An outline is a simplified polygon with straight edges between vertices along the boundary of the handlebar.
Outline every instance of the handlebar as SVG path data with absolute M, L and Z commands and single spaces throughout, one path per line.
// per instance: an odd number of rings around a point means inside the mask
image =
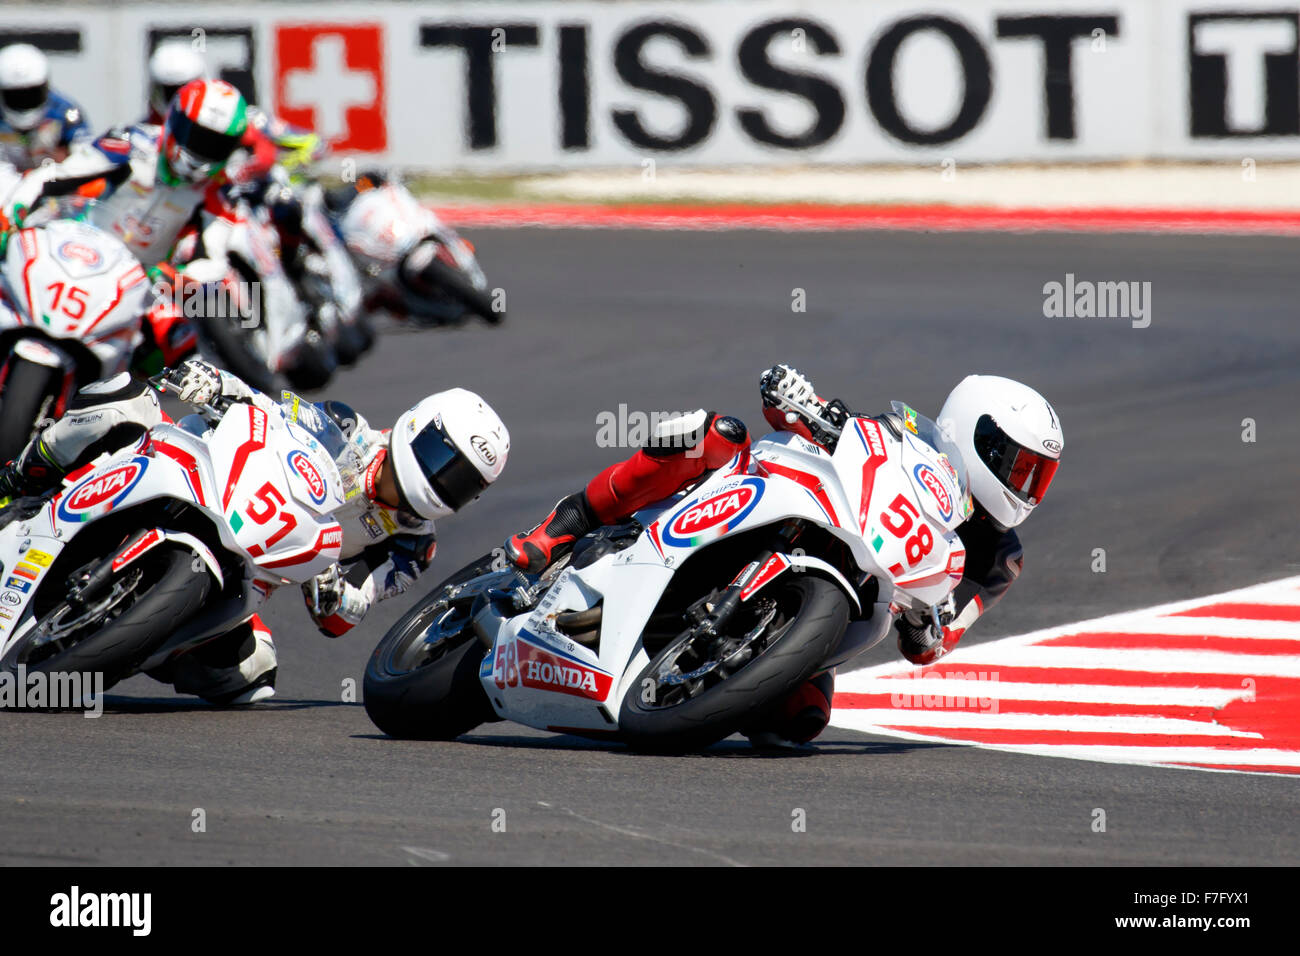
M 159 391 L 164 393 L 171 392 L 179 397 L 180 391 L 179 383 L 173 380 L 170 376 L 178 370 L 168 368 L 148 378 L 148 382 Z M 224 411 L 211 404 L 188 403 L 198 410 L 205 418 L 213 422 L 220 421 L 224 414 Z
M 768 397 L 773 399 L 778 410 L 787 410 L 794 411 L 815 424 L 821 429 L 837 440 L 842 432 L 842 427 L 827 419 L 819 408 L 793 401 L 770 393 Z

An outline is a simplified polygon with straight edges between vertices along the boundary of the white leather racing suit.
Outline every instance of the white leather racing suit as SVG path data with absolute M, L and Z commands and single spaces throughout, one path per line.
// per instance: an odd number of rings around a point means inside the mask
M 162 128 L 146 123 L 112 129 L 91 143 L 78 145 L 64 162 L 42 166 L 29 173 L 8 199 L 10 209 L 34 207 L 43 197 L 65 195 L 97 181 L 105 182 L 104 191 L 89 216 L 90 223 L 115 235 L 135 254 L 146 270 L 169 259 L 180 238 L 192 223 L 199 231 L 203 257 L 223 260 L 236 211 L 222 195 L 223 176 L 198 184 L 167 185 L 158 176 L 158 152 Z

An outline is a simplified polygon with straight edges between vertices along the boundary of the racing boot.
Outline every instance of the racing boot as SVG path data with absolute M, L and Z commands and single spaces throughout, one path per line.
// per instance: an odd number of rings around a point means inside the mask
M 828 670 L 813 676 L 742 732 L 756 749 L 802 749 L 821 733 L 829 723 L 834 683 L 834 670 Z
M 214 704 L 225 706 L 249 704 L 273 697 L 277 665 L 277 658 L 270 631 L 255 614 L 249 622 L 177 658 L 172 665 L 170 675 L 174 688 L 181 693 L 196 695 Z
M 569 552 L 577 540 L 603 523 L 594 515 L 584 490 L 568 496 L 560 500 L 550 514 L 539 524 L 530 531 L 514 535 L 505 542 L 506 558 L 521 570 L 530 573 L 539 573 L 560 557 Z

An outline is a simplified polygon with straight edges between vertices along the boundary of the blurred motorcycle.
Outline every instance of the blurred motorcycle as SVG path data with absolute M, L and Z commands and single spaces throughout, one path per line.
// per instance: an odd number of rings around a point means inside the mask
M 472 245 L 419 201 L 401 183 L 378 174 L 367 174 L 355 185 L 332 191 L 327 198 L 346 246 L 356 260 L 366 281 L 366 305 L 427 324 L 450 324 L 462 321 L 468 312 L 494 325 L 505 320 L 507 311 L 489 287 Z
M 146 272 L 128 248 L 112 235 L 82 221 L 92 202 L 64 200 L 49 203 L 28 216 L 25 227 L 7 235 L 3 262 L 0 268 L 0 348 L 6 356 L 0 366 L 0 462 L 16 457 L 44 420 L 60 417 L 78 387 L 126 370 L 142 337 L 142 319 L 150 298 Z

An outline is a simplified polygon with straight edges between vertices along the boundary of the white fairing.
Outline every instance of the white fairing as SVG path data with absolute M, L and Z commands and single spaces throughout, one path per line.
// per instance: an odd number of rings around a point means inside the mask
M 132 353 L 141 340 L 141 322 L 149 290 L 146 274 L 131 252 L 112 236 L 84 222 L 54 220 L 36 227 L 23 229 L 10 238 L 0 273 L 7 300 L 16 307 L 11 311 L 0 311 L 0 331 L 23 326 L 42 338 L 79 341 L 89 348 L 102 365 L 93 378 L 109 377 L 127 369 Z
M 307 328 L 306 311 L 280 261 L 278 242 L 274 229 L 263 213 L 246 210 L 230 231 L 227 251 L 237 255 L 255 271 L 261 295 L 257 302 L 261 312 L 249 320 L 246 332 L 251 346 L 272 372 L 284 371 L 292 362 L 294 351 L 303 341 Z
M 323 206 L 323 191 L 318 184 L 312 184 L 305 190 L 303 198 L 303 228 L 319 248 L 329 267 L 330 285 L 343 322 L 347 324 L 353 323 L 360 313 L 363 295 L 361 279 L 354 262 L 332 226 Z
M 435 214 L 416 200 L 406 189 L 396 184 L 389 183 L 360 193 L 347 207 L 340 224 L 347 247 L 366 266 L 374 266 L 380 269 L 391 267 L 423 237 L 436 234 L 443 226 Z
M 364 272 L 374 278 L 387 277 L 403 257 L 421 240 L 432 237 L 444 246 L 477 288 L 486 288 L 486 281 L 472 248 L 431 210 L 422 204 L 403 186 L 395 182 L 361 192 L 349 205 L 341 218 L 340 227 L 346 245 Z
M 921 609 L 942 602 L 961 579 L 967 553 L 955 530 L 963 503 L 936 450 L 869 418 L 847 423 L 833 455 L 792 433 L 775 433 L 753 444 L 752 461 L 738 456 L 685 496 L 635 515 L 645 529 L 629 548 L 604 556 L 580 569 L 566 568 L 535 609 L 505 620 L 480 668 L 480 679 L 499 716 L 540 728 L 616 732 L 621 703 L 649 659 L 640 642 L 647 621 L 677 569 L 690 555 L 729 535 L 798 518 L 825 529 L 848 546 L 857 567 L 836 568 L 818 557 L 791 552 L 771 562 L 773 579 L 781 573 L 820 573 L 839 583 L 856 607 L 855 587 L 845 578 L 872 575 L 879 584 L 878 602 Z M 558 632 L 554 623 L 557 614 L 594 607 L 603 602 L 599 647 L 595 652 Z M 918 468 L 934 471 L 937 481 L 917 478 Z
M 0 531 L 0 562 L 5 570 L 0 585 L 0 655 L 37 623 L 30 611 L 31 599 L 45 583 L 44 575 L 62 551 L 84 533 L 95 534 L 94 523 L 106 515 L 159 499 L 173 499 L 197 505 L 210 516 L 219 536 L 222 550 L 244 564 L 246 583 L 259 582 L 264 593 L 282 584 L 304 582 L 339 560 L 344 531 L 333 516 L 350 492 L 332 458 L 310 432 L 291 421 L 281 409 L 269 412 L 250 404 L 233 405 L 218 425 L 201 436 L 178 425 L 159 424 L 132 447 L 102 458 L 89 473 L 74 473 L 60 494 L 28 521 L 13 521 Z M 201 559 L 211 561 L 199 547 L 194 549 Z M 63 582 L 51 581 L 48 585 L 60 589 Z

